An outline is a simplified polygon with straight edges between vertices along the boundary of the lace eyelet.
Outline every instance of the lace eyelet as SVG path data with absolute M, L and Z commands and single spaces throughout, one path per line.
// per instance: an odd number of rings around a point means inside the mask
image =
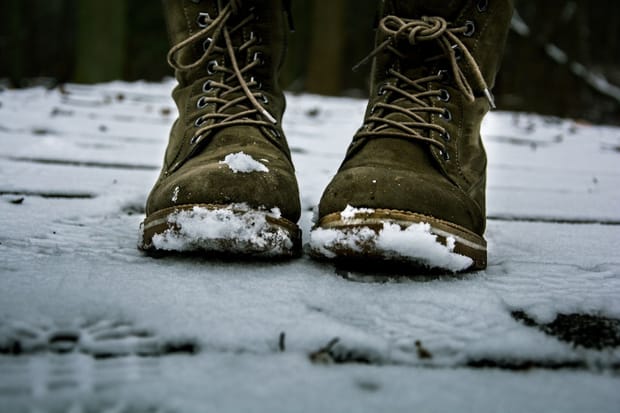
M 209 13 L 204 12 L 200 12 L 197 18 L 197 23 L 200 28 L 206 28 L 208 25 L 208 21 L 211 20 L 209 14 Z
M 202 45 L 204 51 L 207 51 L 213 40 L 211 37 L 209 37 L 205 39 Z
M 448 76 L 449 76 L 448 71 L 448 70 L 443 69 L 438 71 L 437 76 L 439 79 L 439 81 L 443 81 L 447 80 Z
M 445 110 L 441 113 L 439 115 L 441 118 L 448 122 L 452 120 L 452 116 L 451 112 L 447 109 L 443 109 Z
M 440 95 L 437 97 L 439 101 L 447 102 L 450 100 L 450 96 L 449 92 L 445 89 L 439 89 Z
M 450 159 L 450 157 L 447 151 L 439 149 L 439 154 L 444 160 L 445 161 L 449 161 Z
M 202 109 L 206 107 L 209 103 L 205 97 L 200 97 L 202 98 L 198 99 L 196 106 L 198 109 Z
M 476 29 L 475 23 L 473 21 L 469 20 L 465 22 L 466 31 L 463 34 L 463 36 L 467 37 L 471 37 L 475 33 Z
M 477 8 L 479 12 L 483 12 L 487 11 L 488 7 L 488 0 L 479 0 L 477 4 Z
M 259 90 L 262 89 L 262 84 L 259 80 L 258 82 L 254 77 L 251 77 L 249 81 L 250 84 L 254 83 L 255 85 L 254 87 Z
M 279 130 L 275 129 L 270 129 L 271 134 L 277 139 L 280 139 L 282 136 Z
M 267 105 L 268 103 L 269 105 L 269 100 L 267 96 L 263 94 L 262 95 L 261 93 L 260 98 L 263 104 Z
M 380 86 L 377 92 L 378 97 L 379 96 L 383 96 L 386 92 L 385 87 L 386 85 L 384 84 Z
M 202 138 L 202 135 L 194 135 L 190 140 L 190 144 L 193 145 L 197 144 Z
M 462 51 L 459 45 L 455 44 L 451 46 L 454 52 L 455 58 L 457 61 L 462 59 Z
M 254 32 L 250 32 L 249 39 L 249 40 L 253 40 L 254 39 L 256 44 L 260 44 L 259 45 L 263 43 L 263 39 L 259 36 L 257 36 Z
M 215 69 L 218 65 L 218 62 L 215 60 L 211 60 L 207 65 L 207 72 L 210 76 L 211 75 L 215 74 Z
M 208 80 L 204 82 L 202 89 L 204 93 L 209 93 L 213 91 L 212 82 L 211 80 Z
M 205 123 L 205 121 L 203 117 L 198 117 L 194 123 L 195 126 L 199 128 Z
M 255 52 L 253 56 L 253 61 L 259 61 L 260 66 L 261 65 L 264 65 L 265 62 L 263 56 L 262 52 Z
M 451 136 L 449 132 L 447 131 L 443 131 L 445 132 L 441 133 L 441 136 L 445 142 L 449 142 L 451 140 Z

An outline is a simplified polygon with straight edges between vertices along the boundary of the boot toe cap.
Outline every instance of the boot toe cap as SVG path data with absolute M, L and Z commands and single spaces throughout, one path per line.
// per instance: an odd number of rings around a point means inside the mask
M 300 211 L 299 197 L 296 180 L 293 173 L 284 167 L 267 163 L 264 169 L 244 172 L 232 169 L 228 164 L 220 162 L 211 162 L 203 163 L 190 161 L 172 175 L 159 181 L 152 191 L 147 202 L 147 215 L 159 210 L 181 205 L 201 204 L 224 205 L 239 203 L 244 203 L 251 207 L 270 209 L 276 207 L 280 209 L 283 217 L 295 222 L 299 219 Z
M 349 205 L 360 208 L 386 209 L 411 212 L 429 216 L 459 225 L 481 235 L 484 231 L 484 218 L 480 209 L 467 195 L 445 178 L 437 173 L 430 175 L 404 170 L 387 169 L 383 167 L 360 166 L 340 171 L 333 179 L 324 192 L 319 207 L 319 216 L 323 217 L 329 214 L 342 211 Z

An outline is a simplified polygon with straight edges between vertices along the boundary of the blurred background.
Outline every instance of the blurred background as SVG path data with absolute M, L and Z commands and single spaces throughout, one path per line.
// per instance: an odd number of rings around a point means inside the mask
M 118 79 L 158 81 L 173 74 L 165 62 L 168 45 L 162 9 L 158 1 L 118 0 L 97 1 L 93 0 L 1 0 L 0 5 L 0 83 L 1 87 L 55 86 L 64 82 L 95 83 Z M 552 0 L 546 1 L 518 0 L 502 69 L 494 91 L 500 109 L 533 112 L 576 119 L 583 122 L 620 124 L 620 1 Z M 366 97 L 369 65 L 353 73 L 350 68 L 372 50 L 377 0 L 292 0 L 296 32 L 291 35 L 287 63 L 282 74 L 282 83 L 290 91 L 342 96 Z

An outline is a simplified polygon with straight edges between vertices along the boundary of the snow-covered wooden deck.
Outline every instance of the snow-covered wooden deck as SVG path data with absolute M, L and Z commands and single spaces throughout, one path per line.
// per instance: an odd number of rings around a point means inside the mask
M 146 195 L 155 181 L 175 111 L 170 95 L 172 82 L 159 84 L 119 83 L 91 86 L 68 85 L 56 90 L 33 89 L 0 91 L 0 411 L 116 411 L 130 412 L 259 411 L 463 411 L 482 412 L 619 411 L 620 355 L 620 130 L 531 115 L 496 112 L 488 116 L 483 131 L 489 155 L 488 215 L 489 269 L 465 276 L 397 277 L 360 273 L 303 258 L 279 263 L 206 261 L 195 257 L 148 258 L 135 248 Z M 364 111 L 364 101 L 303 95 L 289 96 L 285 126 L 297 168 L 305 213 L 301 223 L 307 238 L 314 206 L 339 163 Z

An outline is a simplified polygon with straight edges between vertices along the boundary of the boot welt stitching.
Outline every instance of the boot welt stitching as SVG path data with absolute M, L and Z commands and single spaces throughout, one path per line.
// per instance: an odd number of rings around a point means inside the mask
M 465 228 L 453 223 L 427 215 L 405 211 L 385 209 L 376 209 L 374 213 L 367 217 L 355 219 L 346 219 L 346 227 L 356 227 L 380 224 L 388 222 L 412 224 L 420 222 L 430 223 L 433 232 L 437 235 L 445 237 L 453 237 L 458 242 L 473 249 L 486 252 L 487 248 L 484 238 Z M 321 219 L 315 228 L 319 228 L 328 229 L 341 226 L 345 223 L 341 218 L 340 212 L 327 215 Z M 433 223 L 449 228 L 451 228 L 463 234 L 463 236 L 439 228 Z M 474 239 L 479 239 L 478 243 L 463 237 L 467 235 Z

